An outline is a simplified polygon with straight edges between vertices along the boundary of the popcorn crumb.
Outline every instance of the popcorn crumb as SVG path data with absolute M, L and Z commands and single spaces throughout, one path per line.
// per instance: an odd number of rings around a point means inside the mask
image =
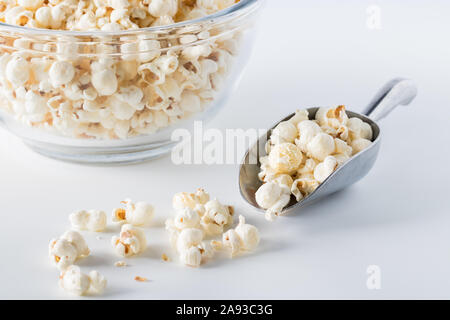
M 115 267 L 124 267 L 129 265 L 124 261 L 116 261 L 114 264 Z
M 169 262 L 170 260 L 170 259 L 164 252 L 161 257 L 163 261 Z
M 148 282 L 148 279 L 145 277 L 135 276 L 134 280 L 140 282 Z

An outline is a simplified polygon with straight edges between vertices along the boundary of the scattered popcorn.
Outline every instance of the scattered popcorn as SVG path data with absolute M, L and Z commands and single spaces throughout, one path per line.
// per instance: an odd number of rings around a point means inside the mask
M 107 220 L 105 212 L 97 210 L 90 210 L 86 211 L 82 209 L 81 211 L 77 211 L 73 213 L 69 216 L 69 219 L 73 228 L 80 230 L 86 230 L 98 232 L 103 232 L 106 228 Z
M 209 201 L 204 205 L 204 213 L 201 219 L 200 223 L 203 229 L 207 235 L 218 235 L 223 233 L 224 227 L 232 223 L 233 217 L 230 212 L 229 207 L 223 205 L 216 199 Z
M 255 195 L 256 201 L 260 207 L 266 210 L 266 220 L 272 220 L 281 213 L 283 209 L 290 201 L 292 194 L 298 202 L 310 194 L 340 166 L 344 164 L 350 157 L 370 146 L 373 135 L 371 126 L 358 118 L 348 118 L 343 105 L 335 108 L 319 108 L 315 115 L 315 119 L 311 121 L 307 110 L 299 110 L 289 120 L 281 122 L 274 128 L 265 148 L 268 155 L 260 157 L 260 172 L 258 176 L 263 183 L 257 190 Z M 240 249 L 240 243 L 234 231 L 226 232 L 227 244 L 236 254 Z
M 85 294 L 89 292 L 93 294 L 101 294 L 104 290 L 107 284 L 106 278 L 97 271 L 92 271 L 87 275 L 83 274 L 78 266 L 72 265 L 66 269 L 61 272 L 59 279 L 59 286 L 69 293 L 80 296 Z
M 195 193 L 191 193 L 183 192 L 175 194 L 173 198 L 172 204 L 174 209 L 182 209 L 187 207 L 188 208 L 194 209 L 197 205 L 203 205 L 207 203 L 205 202 L 208 202 L 210 198 L 208 193 L 206 193 L 203 189 L 199 188 Z
M 255 249 L 258 245 L 260 241 L 260 238 L 258 230 L 255 226 L 245 223 L 245 218 L 241 215 L 239 218 L 239 224 L 235 229 L 231 229 L 223 234 L 223 246 L 231 249 L 231 256 L 233 257 L 242 251 L 250 251 Z
M 0 23 L 4 23 L 32 28 L 78 31 L 99 31 L 112 32 L 131 31 L 125 36 L 66 36 L 57 34 L 46 37 L 37 36 L 29 38 L 27 32 L 3 32 L 0 53 L 0 109 L 10 113 L 25 125 L 61 135 L 81 139 L 124 139 L 141 135 L 148 135 L 204 110 L 216 100 L 235 60 L 246 24 L 236 25 L 234 18 L 220 23 L 212 23 L 194 28 L 188 25 L 165 29 L 158 32 L 138 31 L 142 28 L 167 25 L 207 16 L 234 4 L 240 0 L 189 1 L 169 0 L 107 0 L 63 1 L 22 0 L 5 2 L 0 5 Z M 16 92 L 18 89 L 28 96 L 27 100 Z
M 209 194 L 202 189 L 197 189 L 196 193 L 191 193 L 183 192 L 175 194 L 173 198 L 173 207 L 175 211 L 175 217 L 167 219 L 165 223 L 166 230 L 168 231 L 171 245 L 176 249 L 183 264 L 193 267 L 197 267 L 203 262 L 213 256 L 214 252 L 222 248 L 222 242 L 214 240 L 210 241 L 205 241 L 205 237 L 220 236 L 224 231 L 224 229 L 232 224 L 234 211 L 233 207 L 221 204 L 217 199 L 210 200 Z
M 122 226 L 121 231 L 119 236 L 112 236 L 112 245 L 116 253 L 121 256 L 127 257 L 131 256 L 136 255 L 142 252 L 146 249 L 146 240 L 144 232 L 140 229 L 130 224 L 126 224 Z
M 78 232 L 74 231 L 66 231 L 60 238 L 51 240 L 49 246 L 49 255 L 52 262 L 56 265 L 59 270 L 63 270 L 71 265 L 79 258 L 85 257 L 89 255 L 90 251 L 83 237 Z
M 120 202 L 125 205 L 125 208 L 118 208 L 113 210 L 112 220 L 115 222 L 122 222 L 134 225 L 135 226 L 145 226 L 149 224 L 153 218 L 154 210 L 153 206 L 144 202 L 140 202 L 134 203 L 129 199 L 125 199 L 127 200 Z
M 136 276 L 135 276 L 134 280 L 140 282 L 148 282 L 148 279 L 146 277 Z

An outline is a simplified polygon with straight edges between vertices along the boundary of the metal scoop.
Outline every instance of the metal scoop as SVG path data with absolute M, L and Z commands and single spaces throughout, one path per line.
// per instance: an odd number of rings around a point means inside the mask
M 358 117 L 363 121 L 371 125 L 373 133 L 372 144 L 367 148 L 353 156 L 349 160 L 339 167 L 311 193 L 298 202 L 291 195 L 291 200 L 281 213 L 282 215 L 299 208 L 318 199 L 329 195 L 358 181 L 366 175 L 375 163 L 379 151 L 381 138 L 380 129 L 376 122 L 389 114 L 393 109 L 399 105 L 407 105 L 414 99 L 417 94 L 417 88 L 411 80 L 397 78 L 390 81 L 381 88 L 366 108 L 362 114 L 346 111 L 348 117 Z M 255 193 L 262 184 L 258 177 L 260 169 L 259 157 L 266 155 L 265 149 L 265 145 L 270 136 L 272 131 L 279 122 L 278 122 L 248 150 L 240 167 L 239 176 L 239 185 L 241 194 L 247 202 L 260 211 L 265 212 L 257 203 L 255 199 Z M 310 120 L 314 119 L 318 108 L 308 108 Z M 295 114 L 291 114 L 280 121 L 281 122 L 289 119 Z

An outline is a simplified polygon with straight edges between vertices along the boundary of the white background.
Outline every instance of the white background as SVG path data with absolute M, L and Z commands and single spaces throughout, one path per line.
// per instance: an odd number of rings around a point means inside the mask
M 421 91 L 412 105 L 397 109 L 381 123 L 384 138 L 378 160 L 371 172 L 359 183 L 295 214 L 270 224 L 244 203 L 237 188 L 237 165 L 211 166 L 174 166 L 168 157 L 137 165 L 117 167 L 94 167 L 57 162 L 35 154 L 9 133 L 0 130 L 0 298 L 69 298 L 57 285 L 58 274 L 47 258 L 48 241 L 69 228 L 68 214 L 75 209 L 97 208 L 109 211 L 127 196 L 153 203 L 158 211 L 156 225 L 147 231 L 150 246 L 143 256 L 129 260 L 130 268 L 114 268 L 113 264 L 117 259 L 110 248 L 110 236 L 118 229 L 113 226 L 97 241 L 96 234 L 84 233 L 94 254 L 78 263 L 85 270 L 96 269 L 108 276 L 109 286 L 103 297 L 115 299 L 282 298 L 450 298 L 450 251 L 449 160 L 450 46 L 448 42 L 450 6 L 447 1 L 327 1 L 269 0 L 263 12 L 253 55 L 240 85 L 223 110 L 211 125 L 220 128 L 266 128 L 297 108 L 324 105 L 346 104 L 350 110 L 360 111 L 384 82 L 398 75 L 415 79 Z M 163 218 L 171 214 L 171 197 L 175 192 L 193 190 L 202 186 L 223 202 L 235 205 L 237 213 L 243 214 L 261 230 L 262 243 L 256 252 L 233 260 L 220 258 L 196 270 L 160 260 L 161 253 L 166 252 L 174 258 L 162 227 Z M 366 8 L 374 3 L 381 8 L 382 30 L 368 30 Z M 381 290 L 368 290 L 366 269 L 370 264 L 381 267 Z M 138 283 L 132 279 L 137 275 L 150 278 L 149 283 Z

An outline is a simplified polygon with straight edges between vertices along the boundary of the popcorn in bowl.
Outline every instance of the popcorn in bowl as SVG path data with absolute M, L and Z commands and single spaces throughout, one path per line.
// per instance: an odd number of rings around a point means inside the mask
M 350 157 L 370 146 L 373 133 L 370 125 L 357 118 L 348 118 L 343 105 L 335 108 L 319 108 L 316 113 L 314 121 L 309 119 L 308 110 L 298 110 L 293 117 L 278 124 L 273 130 L 265 148 L 268 155 L 260 157 L 260 170 L 258 177 L 263 183 L 256 192 L 255 197 L 257 204 L 266 211 L 266 219 L 271 221 L 280 214 L 283 209 L 291 201 L 291 194 L 298 201 L 309 195 L 341 165 L 345 163 Z
M 85 140 L 123 140 L 140 136 L 150 136 L 166 128 L 184 124 L 181 120 L 207 117 L 207 110 L 222 104 L 228 87 L 241 71 L 242 59 L 247 58 L 249 52 L 238 49 L 249 42 L 246 35 L 251 26 L 259 0 L 151 0 L 36 1 L 7 1 L 0 9 L 0 111 L 12 117 L 5 125 L 29 140 L 36 140 L 36 136 L 17 128 L 19 123 L 23 127 L 43 129 L 46 134 Z M 168 140 L 170 133 L 162 140 Z

